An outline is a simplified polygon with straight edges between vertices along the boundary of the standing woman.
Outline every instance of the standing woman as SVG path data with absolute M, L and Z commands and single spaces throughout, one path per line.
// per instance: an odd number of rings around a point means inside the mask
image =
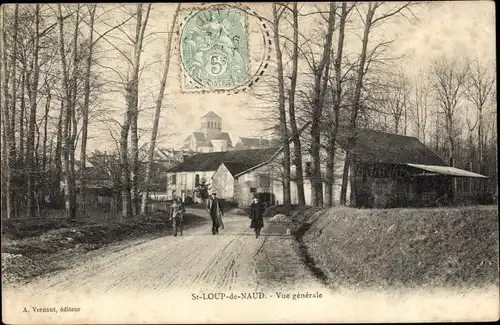
M 257 239 L 260 235 L 260 231 L 264 226 L 263 220 L 264 206 L 259 201 L 257 197 L 254 197 L 253 200 L 252 204 L 250 206 L 250 213 L 251 223 L 250 228 L 253 228 L 255 232 Z

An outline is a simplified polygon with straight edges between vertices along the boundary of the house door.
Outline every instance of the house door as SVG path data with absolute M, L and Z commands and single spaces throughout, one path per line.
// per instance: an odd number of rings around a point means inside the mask
M 182 202 L 185 202 L 186 196 L 186 191 L 182 191 L 181 194 L 181 198 Z

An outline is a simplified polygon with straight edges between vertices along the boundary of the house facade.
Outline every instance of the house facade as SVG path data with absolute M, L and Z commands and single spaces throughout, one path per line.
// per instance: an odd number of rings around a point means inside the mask
M 280 148 L 266 148 L 264 149 L 259 149 L 237 150 L 221 152 L 199 153 L 187 158 L 186 160 L 167 171 L 167 199 L 172 199 L 179 196 L 184 202 L 189 197 L 196 201 L 196 189 L 202 180 L 205 179 L 209 186 L 210 190 L 222 192 L 232 188 L 228 179 L 224 178 L 222 171 L 213 183 L 214 175 L 217 170 L 229 167 L 234 172 L 240 169 L 247 169 L 268 160 Z M 223 162 L 225 167 L 220 167 Z M 240 166 L 235 169 L 237 165 Z

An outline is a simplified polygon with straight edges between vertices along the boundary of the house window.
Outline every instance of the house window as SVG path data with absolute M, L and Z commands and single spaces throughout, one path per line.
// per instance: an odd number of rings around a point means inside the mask
M 305 171 L 306 177 L 309 177 L 307 178 L 311 177 L 311 162 L 306 162 Z
M 250 188 L 250 192 L 253 193 L 257 192 L 256 191 L 256 188 Z
M 176 175 L 174 175 L 176 174 L 172 175 L 171 179 L 171 183 L 172 185 L 176 185 Z
M 195 177 L 195 187 L 198 187 L 199 185 L 200 178 L 198 174 L 196 174 Z

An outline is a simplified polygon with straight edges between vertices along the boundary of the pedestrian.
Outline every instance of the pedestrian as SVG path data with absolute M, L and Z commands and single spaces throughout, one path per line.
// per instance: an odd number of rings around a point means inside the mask
M 217 197 L 215 192 L 213 193 L 212 193 L 211 197 L 208 202 L 208 211 L 209 211 L 212 222 L 212 234 L 214 235 L 218 234 L 219 227 L 223 228 L 224 230 L 224 226 L 222 222 L 223 210 L 221 206 L 220 202 Z
M 264 226 L 263 219 L 264 207 L 259 200 L 258 197 L 254 197 L 252 202 L 250 206 L 250 215 L 251 221 L 250 228 L 253 228 L 255 232 L 257 239 L 260 235 L 260 231 Z
M 177 236 L 178 230 L 180 233 L 180 235 L 183 235 L 183 219 L 185 210 L 184 206 L 179 198 L 175 198 L 171 206 L 171 213 L 170 213 L 173 226 L 173 230 L 174 236 Z

